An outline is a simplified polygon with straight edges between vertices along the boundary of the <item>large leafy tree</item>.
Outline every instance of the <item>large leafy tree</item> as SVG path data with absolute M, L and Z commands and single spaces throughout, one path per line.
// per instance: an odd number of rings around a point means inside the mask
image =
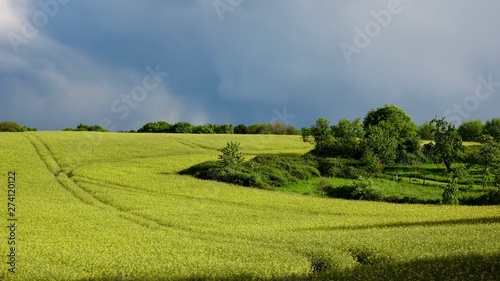
M 22 127 L 17 123 L 13 121 L 2 121 L 4 122 L 0 122 L 0 132 L 20 132 L 22 131 Z
M 462 137 L 462 141 L 465 141 L 478 142 L 482 140 L 483 130 L 484 125 L 482 121 L 480 120 L 471 120 L 473 121 L 468 121 L 464 122 L 459 126 L 458 131 L 461 137 Z
M 487 135 L 490 135 L 495 141 L 500 142 L 500 118 L 493 118 L 493 119 L 486 121 L 485 125 L 484 126 L 483 133 Z
M 365 132 L 360 118 L 351 121 L 343 118 L 335 125 L 331 126 L 331 130 L 333 138 L 332 143 L 332 148 L 334 155 L 346 158 L 361 158 L 361 146 L 360 144 L 364 136 Z
M 172 129 L 174 133 L 192 133 L 193 126 L 190 123 L 186 122 L 178 122 L 174 124 Z
M 394 105 L 385 105 L 385 106 L 369 111 L 363 121 L 363 124 L 368 136 L 370 132 L 369 128 L 379 126 L 383 127 L 386 131 L 391 132 L 392 136 L 398 141 L 398 154 L 413 153 L 419 150 L 419 143 L 418 128 L 409 115 L 402 109 Z
M 171 132 L 172 126 L 172 125 L 167 122 L 163 121 L 158 121 L 156 122 L 150 122 L 144 125 L 139 129 L 138 128 L 138 132 L 155 133 L 167 133 Z
M 435 126 L 434 134 L 434 143 L 429 144 L 432 148 L 434 155 L 438 161 L 443 162 L 448 172 L 452 171 L 451 164 L 457 159 L 460 152 L 463 149 L 462 144 L 462 140 L 460 135 L 454 124 L 449 122 L 444 118 L 440 119 L 434 118 L 430 123 Z

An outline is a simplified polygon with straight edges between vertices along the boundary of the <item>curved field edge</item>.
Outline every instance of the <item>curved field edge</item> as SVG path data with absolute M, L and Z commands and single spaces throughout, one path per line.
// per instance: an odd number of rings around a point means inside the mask
M 297 195 L 256 190 L 180 176 L 175 172 L 192 164 L 217 159 L 217 151 L 185 143 L 202 142 L 204 146 L 223 146 L 233 136 L 181 136 L 183 142 L 175 140 L 180 136 L 162 135 L 93 134 L 56 132 L 50 133 L 41 132 L 32 134 L 1 134 L 0 154 L 6 156 L 0 165 L 2 173 L 13 168 L 19 172 L 19 203 L 24 227 L 19 231 L 19 244 L 22 250 L 17 279 L 22 280 L 172 280 L 211 279 L 215 280 L 248 279 L 263 280 L 333 278 L 345 281 L 354 276 L 369 280 L 396 280 L 404 271 L 409 280 L 430 280 L 434 277 L 475 275 L 471 280 L 486 280 L 498 273 L 500 246 L 498 242 L 500 235 L 500 207 L 481 207 L 402 205 L 305 197 Z M 257 141 L 249 136 L 237 140 L 253 149 L 251 154 L 274 152 L 283 153 L 301 149 L 308 150 L 299 138 L 264 138 Z M 110 208 L 104 208 L 83 202 L 59 184 L 61 176 L 79 186 L 81 191 Z M 39 140 L 39 151 L 44 144 L 59 168 L 36 149 L 29 138 Z M 157 222 L 159 226 L 142 224 L 119 215 L 114 210 L 127 213 L 136 218 Z M 372 254 L 374 262 L 370 265 L 360 263 L 357 252 Z M 319 260 L 323 257 L 328 271 L 313 273 L 312 269 Z M 422 274 L 422 269 L 427 270 L 431 275 Z M 63 172 L 54 173 L 54 167 Z M 447 273 L 446 266 L 454 270 Z

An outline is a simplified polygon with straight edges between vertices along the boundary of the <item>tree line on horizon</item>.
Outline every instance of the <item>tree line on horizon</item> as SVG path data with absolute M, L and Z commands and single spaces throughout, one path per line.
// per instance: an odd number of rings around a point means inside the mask
M 292 125 L 281 122 L 263 123 L 257 123 L 249 125 L 241 124 L 235 126 L 231 124 L 212 124 L 194 125 L 188 122 L 180 121 L 176 123 L 171 123 L 164 121 L 148 122 L 137 130 L 123 131 L 117 131 L 123 133 L 181 133 L 204 134 L 264 134 L 287 135 L 301 135 L 306 128 L 298 129 Z M 479 119 L 466 121 L 459 125 L 457 129 L 462 141 L 469 142 L 482 142 L 484 135 L 488 135 L 497 141 L 500 141 L 500 118 L 493 118 L 484 122 Z M 420 140 L 432 140 L 435 127 L 429 120 L 418 126 L 411 121 L 413 128 L 416 128 L 416 133 Z M 0 132 L 16 132 L 37 131 L 37 129 L 29 126 L 22 126 L 13 121 L 4 121 L 0 123 Z M 109 130 L 99 125 L 88 125 L 80 123 L 76 128 L 66 128 L 62 131 L 84 131 L 109 132 Z M 340 119 L 339 125 L 345 125 L 345 119 Z M 347 132 L 336 132 L 337 136 Z M 362 123 L 358 120 L 358 125 Z

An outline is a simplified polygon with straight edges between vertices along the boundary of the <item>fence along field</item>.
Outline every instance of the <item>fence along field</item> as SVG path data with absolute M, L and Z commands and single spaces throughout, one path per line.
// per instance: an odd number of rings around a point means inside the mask
M 406 205 L 318 198 L 246 188 L 179 175 L 178 171 L 204 161 L 217 159 L 218 149 L 231 140 L 240 142 L 247 158 L 263 153 L 300 154 L 312 149 L 297 136 L 191 135 L 93 133 L 73 132 L 36 132 L 32 133 L 0 134 L 0 169 L 4 178 L 9 170 L 17 170 L 18 262 L 15 275 L 8 273 L 5 262 L 1 272 L 7 280 L 113 280 L 276 279 L 393 280 L 494 280 L 500 271 L 500 207 Z M 7 253 L 7 239 L 0 248 L 4 257 Z M 8 228 L 3 227 L 2 237 L 7 237 Z M 2 220 L 6 222 L 7 214 L 2 213 Z

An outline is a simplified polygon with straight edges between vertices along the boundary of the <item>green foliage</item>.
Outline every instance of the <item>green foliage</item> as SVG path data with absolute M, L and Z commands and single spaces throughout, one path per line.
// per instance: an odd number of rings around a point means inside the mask
M 350 158 L 359 159 L 361 154 L 361 141 L 365 134 L 363 126 L 359 118 L 352 121 L 342 118 L 337 124 L 331 127 L 331 131 L 333 138 L 331 146 L 331 154 L 336 157 Z
M 197 134 L 215 134 L 214 126 L 211 124 L 204 124 L 206 125 L 194 126 L 192 132 L 192 133 Z
M 418 129 L 418 133 L 419 137 L 423 140 L 432 140 L 434 139 L 434 135 L 433 134 L 435 130 L 435 126 L 434 126 L 429 122 L 425 121 L 422 125 L 420 125 Z
M 458 128 L 458 132 L 460 135 L 462 139 L 462 141 L 473 142 L 479 142 L 482 140 L 484 123 L 480 120 L 473 120 L 471 121 L 467 121 L 462 123 Z
M 488 184 L 491 180 L 491 173 L 497 174 L 500 167 L 500 143 L 494 142 L 492 138 L 485 141 L 485 143 L 473 151 L 473 153 L 469 153 L 467 159 L 468 163 L 475 166 L 479 167 L 480 171 L 483 176 L 483 188 L 486 188 Z
M 459 200 L 460 192 L 455 182 L 451 182 L 444 190 L 442 196 L 442 203 L 444 204 L 453 205 L 457 205 L 459 204 Z
M 253 124 L 247 127 L 248 134 L 272 134 L 272 129 L 270 124 Z
M 159 121 L 155 122 L 151 122 L 144 125 L 139 129 L 138 128 L 137 132 L 142 133 L 168 133 L 172 132 L 173 125 L 167 122 L 163 121 Z
M 319 155 L 328 155 L 331 147 L 332 142 L 333 138 L 331 132 L 328 119 L 322 118 L 316 119 L 316 123 L 309 128 L 302 128 L 302 135 L 303 141 L 311 143 L 315 145 L 314 154 Z
M 435 126 L 434 137 L 434 144 L 430 145 L 434 154 L 435 159 L 439 161 L 444 163 L 448 171 L 450 172 L 452 163 L 459 157 L 459 153 L 462 149 L 462 140 L 454 124 L 447 122 L 445 118 L 439 119 L 435 118 L 430 122 Z
M 173 125 L 172 130 L 173 133 L 192 133 L 193 127 L 190 123 L 186 122 L 178 122 Z
M 25 126 L 23 126 L 22 129 L 23 132 L 36 131 L 37 131 L 37 129 L 33 127 Z
M 240 167 L 244 160 L 243 154 L 241 150 L 241 146 L 240 143 L 234 142 L 228 142 L 226 146 L 221 149 L 221 155 L 219 155 L 219 161 L 222 167 L 228 167 L 235 168 Z
M 492 137 L 496 142 L 500 142 L 500 118 L 493 118 L 493 119 L 486 121 L 486 122 L 483 129 L 483 133 Z
M 248 130 L 247 126 L 243 124 L 240 124 L 234 127 L 234 134 L 248 134 Z
M 188 174 L 203 179 L 207 179 L 253 187 L 269 189 L 286 186 L 303 180 L 307 180 L 320 175 L 318 171 L 307 158 L 301 157 L 284 157 L 273 155 L 259 155 L 249 161 L 240 165 L 224 166 L 226 165 L 214 164 L 217 162 L 205 162 L 191 167 L 181 172 L 181 174 Z
M 322 176 L 329 177 L 335 177 L 349 179 L 356 179 L 367 176 L 369 174 L 363 169 L 363 165 L 361 161 L 350 159 L 340 158 L 318 158 L 318 169 Z
M 392 136 L 396 138 L 398 143 L 398 152 L 405 151 L 412 153 L 419 147 L 414 145 L 418 142 L 418 126 L 413 122 L 411 117 L 402 109 L 394 105 L 386 105 L 383 107 L 378 108 L 375 110 L 370 110 L 367 114 L 363 121 L 364 127 L 368 134 L 370 133 L 368 128 L 380 126 L 391 132 Z
M 368 137 L 364 139 L 363 148 L 366 153 L 371 153 L 379 158 L 382 163 L 386 165 L 390 165 L 394 163 L 397 157 L 398 141 L 394 134 L 394 132 L 384 126 L 373 126 L 368 128 Z
M 222 124 L 220 125 L 214 125 L 214 130 L 216 134 L 232 134 L 234 133 L 234 129 L 232 125 L 230 124 Z
M 362 159 L 360 160 L 364 163 L 365 167 L 365 170 L 369 173 L 373 175 L 377 175 L 381 174 L 384 168 L 384 166 L 382 162 L 377 155 L 375 155 L 371 149 L 367 149 L 364 154 Z
M 0 132 L 22 132 L 23 130 L 21 126 L 17 123 L 13 121 L 2 121 L 4 122 L 0 122 Z
M 80 123 L 75 129 L 71 128 L 66 128 L 62 131 L 83 131 L 100 132 L 108 132 L 110 131 L 104 128 L 99 125 L 88 125 Z
M 464 182 L 468 187 L 468 188 L 472 188 L 473 182 L 473 181 L 469 173 L 466 165 L 461 163 L 459 164 L 455 164 L 452 166 L 451 175 L 451 181 L 457 183 L 460 181 Z

